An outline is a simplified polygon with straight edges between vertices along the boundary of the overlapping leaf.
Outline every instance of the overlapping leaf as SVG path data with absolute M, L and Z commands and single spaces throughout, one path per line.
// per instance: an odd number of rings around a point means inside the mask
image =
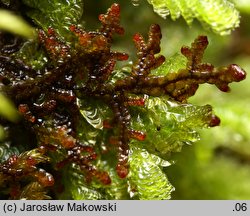
M 174 190 L 173 186 L 169 182 L 166 175 L 162 170 L 162 167 L 170 165 L 167 161 L 162 160 L 162 159 L 155 155 L 151 154 L 144 149 L 140 149 L 135 145 L 131 145 L 130 166 L 130 185 L 131 195 L 136 197 L 142 200 L 155 200 L 170 199 L 171 192 Z
M 65 36 L 65 32 L 67 33 L 69 30 L 69 26 L 72 24 L 78 24 L 80 18 L 81 18 L 83 10 L 83 4 L 82 0 L 62 0 L 64 1 L 57 0 L 47 1 L 27 0 L 23 0 L 23 3 L 27 5 L 30 9 L 27 13 L 36 23 L 37 24 L 45 30 L 49 29 L 48 28 L 48 27 L 52 27 L 56 29 L 60 34 L 60 36 Z
M 194 18 L 196 18 L 205 26 L 211 28 L 215 32 L 221 34 L 221 35 L 228 34 L 235 28 L 239 26 L 239 18 L 240 20 L 239 12 L 235 8 L 233 4 L 227 0 L 148 0 L 149 3 L 153 5 L 154 11 L 164 18 L 171 13 L 171 18 L 174 20 L 181 16 L 185 19 L 188 24 L 191 24 Z
M 199 135 L 196 131 L 197 128 L 201 128 L 209 126 L 209 121 L 211 120 L 212 110 L 211 106 L 207 105 L 203 106 L 196 106 L 188 104 L 180 104 L 176 102 L 169 100 L 165 98 L 153 97 L 155 98 L 148 98 L 146 104 L 145 108 L 134 108 L 133 111 L 132 127 L 137 130 L 145 131 L 147 135 L 145 140 L 139 144 L 150 152 L 158 155 L 164 157 L 168 155 L 172 152 L 176 152 L 181 150 L 181 148 L 185 143 L 190 144 L 198 140 L 199 140 Z
M 84 176 L 77 167 L 73 165 L 66 168 L 65 167 L 64 174 L 62 180 L 65 186 L 65 190 L 64 190 L 63 194 L 60 194 L 61 198 L 66 199 L 83 200 L 93 200 L 102 199 L 104 198 L 102 194 L 100 193 L 94 188 L 89 185 L 88 186 L 84 180 Z

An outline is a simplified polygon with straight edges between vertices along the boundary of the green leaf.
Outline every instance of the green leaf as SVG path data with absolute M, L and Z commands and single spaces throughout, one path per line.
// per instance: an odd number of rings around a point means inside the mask
M 87 98 L 83 99 L 77 99 L 77 104 L 79 107 L 81 115 L 82 115 L 78 126 L 78 136 L 80 140 L 82 143 L 97 147 L 98 148 L 97 142 L 103 142 L 103 139 L 105 139 L 105 130 L 103 130 L 103 121 L 107 119 L 112 115 L 111 111 L 106 104 L 100 101 L 91 99 L 92 98 Z
M 182 104 L 169 100 L 165 98 L 155 97 L 153 98 L 149 97 L 146 101 L 145 107 L 133 107 L 131 116 L 132 114 L 131 128 L 142 131 L 146 132 L 146 138 L 143 142 L 134 141 L 132 142 L 136 142 L 151 153 L 153 153 L 164 158 L 168 156 L 172 152 L 177 152 L 181 150 L 183 144 L 190 144 L 198 140 L 199 140 L 199 135 L 195 129 L 207 127 L 211 119 L 212 112 L 212 108 L 208 105 L 202 106 L 196 106 L 189 104 Z
M 43 29 L 46 33 L 49 27 L 54 28 L 57 35 L 61 39 L 70 43 L 71 40 L 67 37 L 72 37 L 69 29 L 70 25 L 74 24 L 78 24 L 82 16 L 83 10 L 83 0 L 62 0 L 64 1 L 56 0 L 47 0 L 43 1 L 29 0 L 23 0 L 22 2 L 28 6 L 25 10 L 26 15 L 29 16 L 38 27 Z M 48 62 L 48 58 L 45 53 L 44 49 L 38 44 L 36 40 L 28 40 L 15 55 L 19 58 L 23 60 L 26 64 L 31 65 L 34 69 L 39 70 Z
M 46 194 L 46 190 L 37 182 L 32 182 L 26 186 L 25 187 L 22 192 L 19 198 L 21 200 L 47 200 L 52 198 Z
M 10 156 L 15 155 L 19 155 L 20 153 L 20 151 L 16 148 L 18 147 L 14 147 L 12 146 L 7 142 L 0 142 L 0 162 L 3 162 L 7 160 Z
M 176 53 L 169 58 L 158 68 L 151 72 L 153 73 L 150 74 L 158 76 L 163 76 L 169 73 L 174 73 L 178 72 L 179 69 L 186 68 L 187 60 L 185 56 L 178 52 L 179 53 Z
M 194 18 L 197 18 L 205 27 L 209 27 L 215 32 L 222 35 L 228 34 L 234 29 L 239 26 L 240 19 L 239 12 L 237 11 L 232 3 L 226 0 L 148 0 L 149 3 L 153 5 L 154 11 L 164 18 L 171 13 L 171 18 L 174 20 L 178 18 L 182 15 L 188 24 L 191 24 Z
M 97 100 L 93 100 L 89 98 L 85 98 L 87 99 L 77 99 L 77 104 L 80 109 L 80 112 L 81 114 L 84 118 L 93 128 L 98 129 L 103 129 L 103 121 L 109 117 L 112 116 L 111 110 L 109 108 L 106 104 L 102 102 Z
M 42 69 L 44 65 L 48 62 L 48 56 L 47 58 L 45 52 L 42 48 L 35 40 L 30 40 L 26 42 L 25 42 L 18 52 L 15 53 L 15 56 L 18 58 L 22 59 L 27 65 L 31 65 L 33 69 L 38 70 Z
M 21 157 L 24 161 L 26 158 L 30 158 L 30 157 L 35 159 L 36 161 L 36 163 L 45 163 L 51 160 L 50 159 L 50 158 L 46 156 L 42 153 L 41 152 L 39 148 L 35 148 L 33 149 L 28 151 L 22 152 L 19 156 L 20 159 Z M 21 167 L 21 164 L 20 165 Z
M 50 27 L 53 27 L 58 32 L 60 36 L 65 36 L 69 30 L 69 26 L 72 24 L 78 24 L 83 12 L 83 4 L 82 0 L 47 0 L 42 1 L 32 0 L 23 0 L 24 5 L 25 4 L 31 8 L 27 13 L 36 23 L 37 24 L 45 30 L 46 30 Z
M 109 170 L 108 171 L 112 181 L 111 185 L 108 187 L 106 187 L 105 192 L 107 195 L 108 199 L 119 200 L 125 200 L 130 199 L 128 192 L 128 186 L 127 179 L 121 179 L 117 174 L 115 169 L 109 166 Z
M 0 93 L 0 102 L 1 100 L 0 107 L 0 115 L 9 120 L 9 121 L 16 122 L 17 122 L 20 116 L 19 116 L 18 112 L 12 103 L 7 97 Z
M 166 175 L 162 170 L 162 166 L 169 166 L 170 164 L 166 161 L 163 160 L 155 155 L 151 154 L 144 149 L 139 148 L 135 145 L 131 145 L 130 164 L 130 176 L 129 176 L 131 188 L 131 194 L 135 187 L 137 192 L 133 195 L 138 197 L 139 199 L 144 200 L 157 200 L 170 199 L 170 195 L 174 188 L 169 182 Z
M 72 197 L 75 200 L 93 200 L 102 199 L 104 198 L 103 195 L 93 188 L 90 185 L 86 184 L 84 176 L 79 169 L 73 164 L 73 165 L 67 168 L 64 172 L 63 181 L 65 185 L 66 190 L 64 193 L 64 194 L 66 197 L 66 199 L 70 199 L 69 196 L 70 193 Z
M 26 22 L 20 17 L 16 15 L 9 11 L 4 10 L 0 10 L 0 30 L 8 31 L 9 32 L 28 38 L 35 38 L 35 30 Z

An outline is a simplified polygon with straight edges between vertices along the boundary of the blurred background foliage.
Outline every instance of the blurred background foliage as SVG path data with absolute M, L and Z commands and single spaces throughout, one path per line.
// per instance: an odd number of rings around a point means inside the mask
M 190 98 L 189 102 L 198 105 L 212 104 L 215 112 L 221 119 L 221 126 L 201 131 L 201 140 L 190 146 L 184 146 L 182 152 L 173 155 L 174 165 L 165 168 L 170 181 L 176 189 L 172 194 L 172 199 L 250 199 L 250 103 L 249 99 L 250 95 L 250 78 L 248 75 L 246 79 L 239 83 L 231 84 L 231 92 L 226 94 L 218 91 L 215 86 L 204 85 L 200 87 L 196 95 Z M 122 23 L 126 31 L 123 37 L 116 38 L 114 50 L 122 50 L 130 53 L 135 53 L 132 41 L 132 35 L 136 32 L 140 32 L 146 37 L 149 26 L 153 23 L 157 23 L 161 25 L 163 36 L 161 45 L 163 53 L 167 59 L 178 52 L 183 45 L 190 45 L 194 39 L 201 34 L 207 35 L 209 40 L 209 45 L 205 53 L 204 62 L 211 62 L 216 66 L 220 66 L 232 63 L 238 64 L 248 72 L 250 69 L 250 0 L 232 0 L 236 5 L 241 15 L 241 20 L 240 27 L 227 36 L 221 36 L 205 29 L 201 25 L 198 21 L 194 20 L 191 26 L 187 25 L 183 18 L 173 21 L 168 16 L 165 20 L 153 12 L 152 7 L 144 0 L 138 1 L 139 5 L 134 8 L 128 1 L 118 0 L 116 2 L 121 4 L 122 9 L 121 14 Z M 101 1 L 97 0 L 93 0 L 85 4 L 84 15 L 83 19 L 86 23 L 85 27 L 88 29 L 96 29 L 99 24 L 96 18 L 98 14 L 103 12 L 113 1 L 107 0 Z M 131 60 L 135 56 L 130 56 Z

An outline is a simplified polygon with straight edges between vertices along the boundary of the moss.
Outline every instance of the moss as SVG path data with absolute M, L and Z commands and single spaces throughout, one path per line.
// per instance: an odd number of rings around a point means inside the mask
M 41 3 L 34 1 L 24 0 L 16 7 L 11 4 L 2 3 L 2 7 L 19 12 L 26 17 L 37 30 L 37 38 L 29 41 L 22 40 L 18 43 L 6 39 L 7 35 L 3 33 L 0 59 L 1 93 L 10 99 L 21 116 L 20 121 L 14 124 L 3 117 L 0 122 L 7 135 L 2 141 L 5 152 L 1 157 L 0 172 L 0 181 L 7 184 L 6 188 L 1 183 L 0 194 L 11 199 L 129 199 L 169 199 L 173 189 L 163 169 L 171 158 L 171 152 L 181 151 L 183 145 L 193 143 L 199 139 L 197 128 L 213 127 L 219 125 L 219 118 L 213 114 L 211 106 L 207 105 L 198 107 L 187 103 L 188 98 L 195 94 L 200 84 L 208 83 L 216 86 L 220 91 L 228 92 L 230 82 L 239 82 L 245 78 L 246 73 L 240 66 L 233 64 L 222 67 L 215 67 L 211 64 L 202 62 L 203 55 L 208 43 L 207 36 L 198 36 L 190 47 L 184 46 L 180 49 L 184 58 L 176 58 L 176 65 L 165 61 L 165 57 L 159 53 L 162 35 L 160 26 L 156 24 L 150 26 L 147 38 L 137 32 L 132 38 L 136 49 L 136 60 L 123 67 L 116 63 L 128 61 L 129 54 L 112 50 L 114 35 L 124 35 L 124 29 L 120 23 L 120 6 L 114 2 L 105 14 L 98 15 L 101 27 L 95 31 L 88 31 L 79 24 L 83 9 L 82 1 L 66 1 L 70 4 L 55 0 Z M 155 184 L 149 181 L 149 177 L 155 179 Z M 12 35 L 14 41 L 18 40 L 18 36 Z M 22 132 L 13 135 L 17 129 Z M 10 42 L 13 47 L 9 52 Z M 14 150 L 18 152 L 10 156 Z M 27 195 L 32 191 L 32 196 Z

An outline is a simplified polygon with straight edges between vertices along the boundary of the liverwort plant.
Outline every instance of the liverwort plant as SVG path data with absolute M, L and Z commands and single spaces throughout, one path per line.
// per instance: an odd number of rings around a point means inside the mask
M 129 57 L 128 53 L 113 51 L 112 47 L 114 35 L 124 35 L 124 29 L 120 22 L 120 5 L 114 2 L 107 11 L 99 16 L 100 28 L 95 31 L 89 31 L 83 28 L 80 22 L 86 1 L 79 0 L 59 1 L 12 0 L 14 1 L 1 1 L 0 7 L 27 19 L 33 27 L 28 31 L 35 32 L 35 38 L 24 39 L 11 30 L 12 34 L 4 31 L 1 33 L 0 60 L 1 94 L 13 103 L 20 117 L 14 122 L 4 113 L 0 121 L 5 134 L 1 140 L 0 189 L 0 198 L 19 199 L 169 199 L 174 188 L 168 179 L 163 167 L 171 165 L 171 153 L 181 151 L 183 145 L 192 143 L 200 139 L 197 129 L 218 126 L 221 120 L 214 114 L 211 105 L 197 106 L 188 103 L 188 98 L 195 94 L 200 84 L 208 83 L 214 85 L 223 92 L 229 92 L 229 83 L 242 81 L 247 74 L 239 65 L 233 64 L 217 67 L 202 61 L 203 55 L 208 43 L 207 36 L 198 36 L 190 46 L 183 46 L 180 51 L 185 58 L 185 63 L 182 68 L 173 71 L 161 53 L 160 43 L 162 36 L 160 25 L 154 24 L 150 26 L 147 38 L 136 32 L 133 38 L 137 58 L 128 66 L 116 66 L 117 61 L 127 61 Z M 226 21 L 219 25 L 225 24 L 224 28 L 214 30 L 223 33 L 238 25 L 235 17 L 230 27 Z M 195 9 L 191 14 L 201 19 L 212 13 L 212 9 L 197 16 Z M 177 1 L 166 1 L 168 7 L 175 5 Z M 198 6 L 201 1 L 194 1 Z M 148 1 L 153 4 L 158 1 Z M 214 26 L 215 19 L 210 24 Z

